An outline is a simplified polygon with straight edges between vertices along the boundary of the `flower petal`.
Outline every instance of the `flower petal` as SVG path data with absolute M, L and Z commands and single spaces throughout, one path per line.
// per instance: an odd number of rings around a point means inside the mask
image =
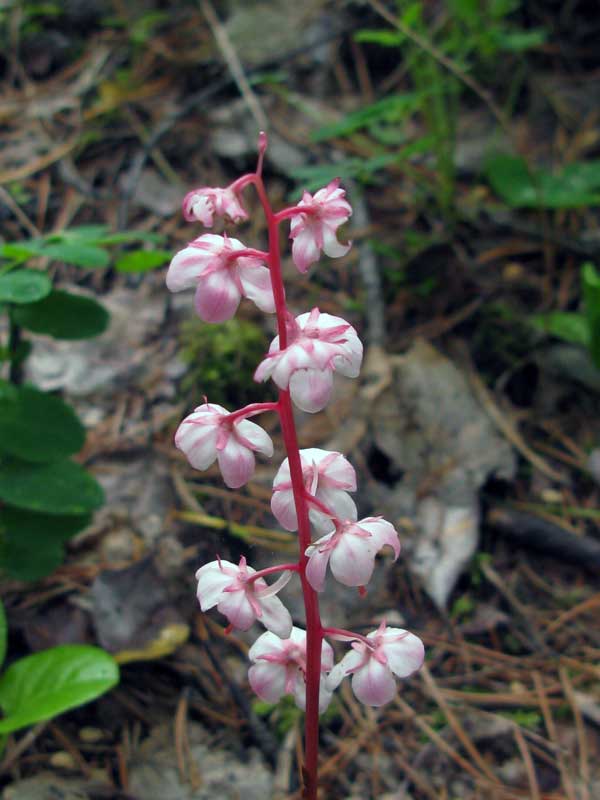
M 236 591 L 224 592 L 217 606 L 217 610 L 225 616 L 234 627 L 240 630 L 248 630 L 252 625 L 256 619 L 255 613 L 244 589 L 242 588 Z
M 184 452 L 191 466 L 199 470 L 205 470 L 213 463 L 217 455 L 216 446 L 218 431 L 218 426 L 196 424 L 191 418 L 195 415 L 189 415 L 179 426 L 176 432 L 174 441 L 177 448 Z
M 395 628 L 387 628 L 384 637 L 383 649 L 388 660 L 388 664 L 393 673 L 400 678 L 405 678 L 421 668 L 424 658 L 424 647 L 422 641 L 414 634 Z M 402 638 L 396 638 L 402 635 L 407 634 Z
M 234 435 L 230 435 L 223 450 L 218 452 L 217 457 L 219 465 L 224 481 L 229 488 L 238 488 L 246 484 L 253 474 L 255 466 L 255 458 L 253 452 L 239 442 Z
M 330 399 L 333 385 L 333 376 L 330 370 L 323 371 L 315 369 L 300 369 L 293 373 L 289 381 L 289 388 L 292 399 L 297 407 L 308 413 L 314 413 L 324 409 Z
M 273 456 L 273 443 L 270 437 L 263 428 L 249 420 L 245 419 L 235 423 L 234 428 L 235 433 L 240 435 L 247 443 L 251 445 L 252 449 L 268 457 Z
M 248 674 L 249 682 L 254 692 L 263 700 L 270 703 L 275 703 L 285 694 L 286 669 L 284 665 L 264 661 L 260 661 L 250 667 Z
M 334 691 L 338 687 L 342 680 L 361 664 L 363 660 L 363 653 L 352 648 L 331 670 L 325 680 L 325 685 L 330 691 Z
M 325 586 L 325 579 L 327 567 L 332 551 L 323 546 L 335 534 L 331 533 L 318 540 L 315 544 L 307 548 L 305 554 L 308 558 L 308 562 L 306 568 L 306 578 L 316 592 L 320 592 L 324 590 Z
M 196 578 L 198 582 L 197 595 L 202 611 L 207 611 L 215 606 L 220 600 L 224 589 L 235 582 L 235 574 L 238 569 L 237 565 L 230 562 L 221 560 L 221 562 L 214 561 L 202 566 L 196 573 Z
M 267 629 L 283 639 L 289 638 L 293 625 L 291 615 L 280 599 L 275 596 L 262 598 L 259 601 L 263 613 L 259 620 Z
M 220 269 L 201 278 L 198 284 L 195 297 L 195 307 L 198 314 L 203 321 L 213 323 L 223 322 L 233 318 L 241 300 L 241 293 L 226 269 Z
M 369 548 L 368 540 L 354 535 L 350 532 L 345 532 L 340 538 L 337 545 L 331 554 L 330 565 L 332 574 L 341 583 L 350 587 L 363 586 L 368 583 L 372 575 L 374 567 L 374 552 Z
M 275 310 L 275 302 L 272 287 L 270 271 L 267 267 L 260 265 L 257 259 L 251 258 L 240 258 L 238 261 L 238 272 L 243 291 L 245 297 L 254 302 L 259 309 L 267 313 L 273 313 Z
M 352 682 L 352 689 L 358 700 L 366 705 L 378 707 L 390 702 L 396 694 L 396 684 L 389 667 L 381 663 L 375 658 L 371 657 L 364 666 L 360 667 L 353 675 Z
M 292 489 L 284 490 L 280 490 L 274 489 L 271 501 L 271 506 L 272 512 L 280 524 L 288 531 L 295 531 L 298 527 L 298 522 Z

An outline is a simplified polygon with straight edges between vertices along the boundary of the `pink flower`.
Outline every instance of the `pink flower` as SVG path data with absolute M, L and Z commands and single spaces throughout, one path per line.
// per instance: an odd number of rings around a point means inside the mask
M 352 213 L 351 205 L 344 199 L 345 191 L 339 187 L 339 179 L 335 179 L 324 188 L 317 191 L 313 197 L 307 190 L 297 206 L 299 213 L 292 218 L 290 236 L 293 240 L 292 251 L 293 261 L 300 272 L 306 272 L 312 263 L 318 260 L 322 250 L 330 257 L 341 257 L 349 251 L 351 243 L 344 245 L 339 242 L 336 237 L 337 228 L 348 220 Z
M 249 650 L 249 659 L 255 663 L 249 668 L 249 682 L 254 692 L 266 702 L 275 703 L 285 694 L 293 695 L 297 706 L 305 711 L 306 706 L 306 632 L 293 626 L 290 638 L 281 638 L 269 632 L 262 634 Z M 325 686 L 323 675 L 333 667 L 333 651 L 329 643 L 323 640 L 321 652 L 321 677 L 319 699 L 319 712 L 324 713 L 331 699 L 332 693 Z
M 199 221 L 206 227 L 212 227 L 215 216 L 222 217 L 229 217 L 234 224 L 249 217 L 242 205 L 240 199 L 234 191 L 229 188 L 209 187 L 202 187 L 193 190 L 186 194 L 182 205 L 184 218 L 188 221 Z
M 372 576 L 376 553 L 386 545 L 392 547 L 396 561 L 400 552 L 400 544 L 397 532 L 391 524 L 380 517 L 368 517 L 357 522 L 350 519 L 337 523 L 334 531 L 327 534 L 306 549 L 305 555 L 309 558 L 306 570 L 306 577 L 313 588 L 317 591 L 323 591 L 327 566 L 329 564 L 333 575 L 340 583 L 350 587 L 366 585 Z
M 377 631 L 372 632 L 366 637 L 352 642 L 352 649 L 331 671 L 326 680 L 326 687 L 331 691 L 335 690 L 345 676 L 352 675 L 352 690 L 359 701 L 369 706 L 381 706 L 391 701 L 397 692 L 394 677 L 405 678 L 421 668 L 424 658 L 424 648 L 420 639 L 406 630 L 395 628 L 387 628 L 383 621 Z
M 198 583 L 197 596 L 204 613 L 216 605 L 218 610 L 225 615 L 233 627 L 242 630 L 248 630 L 257 618 L 269 630 L 284 638 L 290 635 L 292 628 L 292 620 L 288 611 L 280 600 L 274 595 L 288 582 L 291 572 L 284 573 L 271 587 L 261 578 L 249 580 L 256 570 L 246 565 L 246 559 L 242 557 L 238 565 L 222 559 L 206 564 L 195 573 Z
M 334 514 L 342 519 L 356 519 L 357 514 L 354 502 L 346 491 L 356 491 L 356 477 L 354 469 L 342 454 L 315 448 L 300 450 L 303 479 L 305 490 L 330 509 Z M 291 531 L 298 529 L 298 523 L 292 488 L 289 462 L 287 457 L 281 465 L 274 479 L 271 507 L 274 515 L 282 526 Z M 313 507 L 310 512 L 311 521 L 317 529 L 323 531 L 330 530 L 333 525 L 330 517 Z
M 231 488 L 238 488 L 246 483 L 253 474 L 255 466 L 254 452 L 258 452 L 270 458 L 273 453 L 273 444 L 268 434 L 256 424 L 248 420 L 237 418 L 231 421 L 229 412 L 220 405 L 205 403 L 197 408 L 181 422 L 175 435 L 175 445 L 184 452 L 192 467 L 204 471 L 217 459 L 226 485 Z
M 260 257 L 248 254 L 247 248 L 237 239 L 213 234 L 204 234 L 190 243 L 187 247 L 177 253 L 172 260 L 167 273 L 166 281 L 168 289 L 174 292 L 196 287 L 195 306 L 199 317 L 207 322 L 222 322 L 233 317 L 243 296 L 250 299 L 263 311 L 272 313 L 275 309 L 270 273 Z M 235 251 L 245 251 L 239 257 Z
M 349 377 L 356 377 L 359 373 L 363 351 L 363 346 L 354 328 L 341 318 L 320 312 L 317 307 L 310 312 L 300 315 L 295 320 L 290 318 L 288 328 L 288 345 L 282 352 L 279 347 L 279 337 L 274 338 L 267 355 L 255 371 L 254 380 L 261 382 L 271 377 L 280 389 L 289 389 L 293 401 L 300 409 L 312 413 L 324 408 L 330 397 L 333 384 L 333 372 L 337 371 Z

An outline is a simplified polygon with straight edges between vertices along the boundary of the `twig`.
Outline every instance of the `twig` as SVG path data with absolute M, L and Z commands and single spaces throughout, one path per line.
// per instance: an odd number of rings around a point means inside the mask
M 268 126 L 267 118 L 262 109 L 255 94 L 251 88 L 237 54 L 226 31 L 220 22 L 210 0 L 199 0 L 202 10 L 211 28 L 216 41 L 220 49 L 232 76 L 239 90 L 255 120 L 260 130 L 267 130 Z
M 531 754 L 524 737 L 519 726 L 515 725 L 513 728 L 513 734 L 523 760 L 528 780 L 531 796 L 531 800 L 540 800 L 541 795 L 533 761 Z
M 0 198 L 2 201 L 13 213 L 22 226 L 27 229 L 32 236 L 37 237 L 41 235 L 40 231 L 36 226 L 22 210 L 9 193 L 4 187 L 0 186 Z
M 5 773 L 21 755 L 35 740 L 45 729 L 48 725 L 48 721 L 44 721 L 39 723 L 27 732 L 10 751 L 6 753 L 5 757 L 0 764 L 0 774 Z
M 540 700 L 540 706 L 546 729 L 549 737 L 556 749 L 556 755 L 563 788 L 567 796 L 568 800 L 577 800 L 572 780 L 566 765 L 561 747 L 558 741 L 557 734 L 541 676 L 537 671 L 533 671 L 533 676 L 534 684 Z
M 589 765 L 589 751 L 585 728 L 581 712 L 572 683 L 565 667 L 561 666 L 559 670 L 560 678 L 563 685 L 565 695 L 571 707 L 575 723 L 578 745 L 580 785 L 581 796 L 580 800 L 590 800 L 590 795 L 589 788 L 591 784 Z
M 600 573 L 600 543 L 590 537 L 584 536 L 577 536 L 540 517 L 509 508 L 493 507 L 488 513 L 486 522 L 505 536 L 525 547 L 529 547 L 568 562 L 576 564 L 595 574 Z

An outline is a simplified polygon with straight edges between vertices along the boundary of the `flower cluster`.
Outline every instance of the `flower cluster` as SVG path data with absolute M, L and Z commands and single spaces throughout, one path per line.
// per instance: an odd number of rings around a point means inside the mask
M 352 246 L 338 241 L 338 229 L 353 212 L 337 179 L 312 195 L 305 191 L 297 205 L 274 214 L 267 201 L 261 173 L 266 137 L 262 137 L 259 167 L 227 188 L 202 187 L 187 193 L 182 206 L 185 218 L 211 228 L 216 218 L 237 222 L 248 218 L 240 196 L 244 186 L 256 185 L 270 231 L 270 250 L 264 253 L 226 235 L 202 234 L 173 257 L 166 280 L 170 290 L 195 289 L 195 309 L 204 322 L 215 323 L 232 318 L 244 297 L 263 311 L 276 314 L 278 333 L 253 375 L 258 383 L 272 379 L 279 390 L 278 402 L 253 404 L 232 412 L 207 400 L 184 419 L 176 431 L 175 442 L 193 467 L 203 471 L 217 461 L 225 482 L 231 489 L 243 486 L 253 476 L 256 452 L 268 458 L 274 454 L 271 437 L 248 417 L 272 410 L 279 415 L 287 456 L 276 471 L 270 508 L 281 527 L 299 534 L 299 560 L 256 572 L 242 557 L 237 565 L 220 557 L 197 570 L 198 596 L 202 612 L 216 607 L 232 628 L 247 631 L 256 620 L 267 629 L 250 648 L 249 684 L 259 697 L 272 703 L 288 693 L 307 714 L 307 743 L 309 718 L 325 710 L 337 686 L 347 676 L 359 701 L 377 707 L 393 699 L 398 678 L 405 678 L 420 668 L 424 654 L 420 639 L 407 631 L 382 624 L 366 635 L 321 626 L 315 594 L 325 590 L 328 570 L 337 582 L 363 592 L 374 571 L 377 554 L 388 547 L 396 560 L 400 553 L 400 540 L 393 524 L 376 515 L 360 519 L 351 493 L 357 489 L 355 470 L 343 454 L 315 448 L 297 450 L 292 404 L 306 413 L 320 412 L 330 401 L 335 374 L 358 376 L 364 349 L 354 327 L 343 319 L 316 309 L 294 316 L 287 309 L 282 281 L 278 237 L 271 234 L 283 221 L 290 220 L 291 259 L 302 274 L 324 253 L 331 257 L 343 257 Z M 307 613 L 306 631 L 294 625 L 291 615 L 277 594 L 294 574 L 301 576 Z M 332 648 L 326 638 L 349 643 L 351 648 L 336 665 Z M 264 579 L 278 572 L 280 576 L 270 584 Z

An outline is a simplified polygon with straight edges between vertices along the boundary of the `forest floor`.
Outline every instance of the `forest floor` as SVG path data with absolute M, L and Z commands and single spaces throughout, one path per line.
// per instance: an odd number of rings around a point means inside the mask
M 334 404 L 317 415 L 297 415 L 301 446 L 342 450 L 357 469 L 360 515 L 383 514 L 398 527 L 404 548 L 399 561 L 381 558 L 366 598 L 342 587 L 325 593 L 322 612 L 328 623 L 369 632 L 384 618 L 419 635 L 427 646 L 426 666 L 382 710 L 363 707 L 344 684 L 322 722 L 322 798 L 589 800 L 600 797 L 600 407 L 600 375 L 583 348 L 540 333 L 532 315 L 578 308 L 581 264 L 600 253 L 599 201 L 531 208 L 500 196 L 485 163 L 493 148 L 527 156 L 539 169 L 589 162 L 599 150 L 600 61 L 591 34 L 600 24 L 584 2 L 570 4 L 570 16 L 534 10 L 524 26 L 545 26 L 548 40 L 527 59 L 509 115 L 492 99 L 504 94 L 505 66 L 480 75 L 458 68 L 459 94 L 450 199 L 444 195 L 435 155 L 422 140 L 428 131 L 426 112 L 335 129 L 348 115 L 413 86 L 401 52 L 356 42 L 356 31 L 390 27 L 373 3 L 274 1 L 213 7 L 210 1 L 139 5 L 96 0 L 63 4 L 54 15 L 23 2 L 0 11 L 3 31 L 0 174 L 2 239 L 10 243 L 89 223 L 162 235 L 161 247 L 173 253 L 200 232 L 181 218 L 180 199 L 194 185 L 223 186 L 254 167 L 258 129 L 270 131 L 264 178 L 276 207 L 340 174 L 355 212 L 347 230 L 355 245 L 345 259 L 325 259 L 305 278 L 294 269 L 288 251 L 284 263 L 289 305 L 299 313 L 314 306 L 349 319 L 367 343 L 362 378 L 337 383 Z M 295 551 L 294 535 L 275 530 L 269 506 L 272 475 L 285 454 L 275 427 L 275 459 L 260 464 L 249 486 L 226 491 L 216 469 L 195 473 L 172 444 L 175 427 L 204 397 L 236 407 L 265 397 L 250 377 L 274 330 L 244 305 L 240 323 L 213 335 L 192 318 L 191 295 L 168 295 L 163 266 L 140 274 L 84 269 L 57 261 L 46 264 L 58 285 L 96 296 L 111 313 L 111 327 L 100 339 L 63 343 L 35 336 L 26 379 L 69 397 L 89 432 L 80 459 L 102 483 L 107 499 L 92 526 L 69 542 L 64 565 L 37 583 L 3 580 L 11 658 L 63 642 L 98 642 L 121 663 L 120 687 L 89 705 L 9 737 L 0 765 L 5 800 L 125 798 L 299 798 L 303 717 L 291 703 L 258 704 L 247 684 L 247 653 L 253 634 L 226 634 L 220 615 L 199 613 L 193 572 L 206 561 L 250 554 L 255 567 Z M 255 204 L 251 220 L 235 235 L 259 247 L 266 235 Z M 421 145 L 403 160 L 394 159 L 393 129 Z M 302 602 L 290 587 L 284 597 L 301 625 Z M 444 22 L 444 3 L 431 18 Z

